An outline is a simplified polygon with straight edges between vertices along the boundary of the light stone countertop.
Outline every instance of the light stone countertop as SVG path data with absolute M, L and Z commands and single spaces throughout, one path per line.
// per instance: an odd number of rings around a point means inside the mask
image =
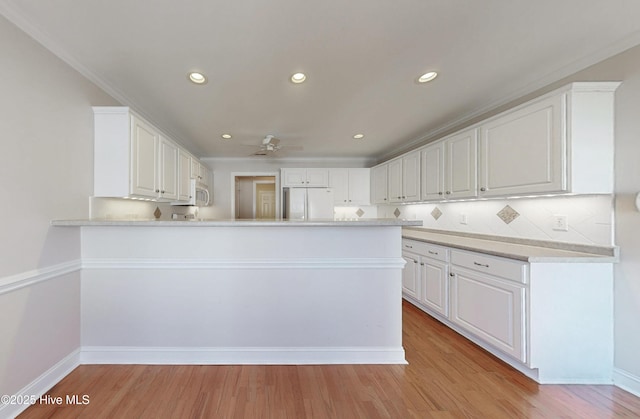
M 156 220 L 134 219 L 125 220 L 109 219 L 81 219 L 79 220 L 55 220 L 51 222 L 51 226 L 59 226 L 63 227 L 74 226 L 121 226 L 144 227 L 302 227 L 345 227 L 354 226 L 358 227 L 369 226 L 421 226 L 423 221 L 417 220 L 389 219 L 336 219 L 298 220 L 233 220 L 211 219 L 177 220 Z
M 442 231 L 409 227 L 402 230 L 403 238 L 416 240 L 463 250 L 473 251 L 490 255 L 535 263 L 612 263 L 618 261 L 618 248 L 614 246 L 595 246 L 535 240 L 510 238 L 505 237 Z

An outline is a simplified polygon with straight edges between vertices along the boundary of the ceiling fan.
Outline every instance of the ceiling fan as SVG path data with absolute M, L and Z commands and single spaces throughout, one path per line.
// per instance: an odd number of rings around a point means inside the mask
M 288 150 L 303 150 L 303 147 L 299 146 L 289 146 L 280 144 L 280 140 L 273 135 L 270 134 L 265 136 L 259 146 L 259 150 L 252 154 L 254 156 L 263 156 L 270 155 L 276 152 L 281 149 L 285 148 Z

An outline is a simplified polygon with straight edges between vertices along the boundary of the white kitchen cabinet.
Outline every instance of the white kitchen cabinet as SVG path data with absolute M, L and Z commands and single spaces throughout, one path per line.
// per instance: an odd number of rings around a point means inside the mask
M 388 163 L 388 193 L 389 201 L 393 203 L 410 202 L 415 202 L 420 200 L 420 151 L 415 151 L 393 160 Z
M 421 201 L 438 201 L 446 199 L 455 199 L 472 198 L 477 196 L 477 129 L 471 129 L 453 135 L 435 143 L 429 145 L 420 150 L 422 170 L 421 185 Z
M 340 168 L 338 169 L 329 169 L 329 187 L 334 190 L 334 201 L 335 205 L 370 205 L 370 170 L 365 168 Z
M 409 252 L 403 251 L 402 256 L 406 263 L 402 275 L 402 286 L 403 294 L 419 301 L 421 291 L 419 267 L 419 255 Z
M 403 297 L 437 319 L 540 383 L 598 383 L 611 381 L 613 362 L 613 264 L 609 262 L 582 262 L 578 261 L 530 262 L 488 255 L 480 252 L 454 249 L 404 237 L 401 250 L 409 268 L 414 265 L 418 273 L 410 270 L 403 275 Z M 412 275 L 419 275 L 421 290 L 416 292 Z M 448 311 L 441 308 L 448 303 Z M 442 283 L 448 295 L 443 294 Z M 418 267 L 412 260 L 418 260 Z
M 463 254 L 472 258 L 474 266 L 486 272 L 456 265 L 456 257 L 461 253 L 452 250 L 450 276 L 451 280 L 450 285 L 451 310 L 449 318 L 452 322 L 467 331 L 479 337 L 501 351 L 523 362 L 526 362 L 525 295 L 526 289 L 522 277 L 517 280 L 490 274 L 495 272 L 492 267 L 496 259 L 485 256 Z M 505 262 L 514 264 L 513 269 L 525 271 L 522 265 L 515 262 Z
M 131 135 L 131 178 L 130 193 L 141 197 L 156 198 L 159 193 L 159 181 L 158 177 L 159 169 L 158 152 L 160 135 L 153 127 L 134 115 L 130 115 Z M 128 196 L 130 191 L 123 191 L 119 196 Z M 124 123 L 129 117 L 128 115 L 124 115 Z
M 471 129 L 454 135 L 444 140 L 444 149 L 445 189 L 444 193 L 446 199 L 453 199 L 472 198 L 477 197 L 477 129 Z
M 388 164 L 385 164 L 380 165 L 376 166 L 371 169 L 371 199 L 373 204 L 385 204 L 389 203 L 388 196 Z
M 187 152 L 152 125 L 126 107 L 94 107 L 94 197 L 129 197 L 170 202 L 177 201 L 180 188 L 180 152 Z
M 178 174 L 177 178 L 178 186 L 178 201 L 186 201 L 190 200 L 191 196 L 191 156 L 184 150 L 180 148 L 178 159 Z
M 613 151 L 614 93 L 619 84 L 614 82 L 596 82 L 592 83 L 574 83 L 498 115 L 481 124 L 479 153 L 480 193 L 481 197 L 558 193 L 564 192 L 579 193 L 613 193 Z
M 316 168 L 286 168 L 281 171 L 282 177 L 282 187 L 328 187 L 329 181 L 329 176 L 328 169 Z
M 421 167 L 422 171 L 421 184 L 421 199 L 424 201 L 443 200 L 445 188 L 444 153 L 445 148 L 443 142 L 438 142 L 428 146 L 421 150 Z
M 161 136 L 160 139 L 159 153 L 160 159 L 159 176 L 159 189 L 157 192 L 161 198 L 171 200 L 173 201 L 178 199 L 178 166 L 179 148 L 173 143 Z
M 420 253 L 420 275 L 422 291 L 419 301 L 423 304 L 444 317 L 448 317 L 449 313 L 449 266 L 445 259 L 448 249 L 431 246 L 426 255 Z M 440 255 L 443 258 L 437 259 Z

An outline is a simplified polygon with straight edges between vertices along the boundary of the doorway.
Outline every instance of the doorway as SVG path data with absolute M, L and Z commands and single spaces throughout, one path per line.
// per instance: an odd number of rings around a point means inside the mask
M 278 201 L 279 197 L 277 185 L 277 174 L 251 173 L 237 173 L 232 176 L 233 187 L 232 188 L 232 213 L 235 219 L 247 219 L 276 220 L 279 209 Z

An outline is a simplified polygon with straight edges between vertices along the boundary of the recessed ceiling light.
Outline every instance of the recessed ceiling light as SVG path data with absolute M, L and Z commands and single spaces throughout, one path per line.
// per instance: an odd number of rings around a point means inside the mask
M 424 74 L 419 77 L 418 80 L 419 83 L 425 83 L 434 80 L 437 76 L 438 75 L 437 72 L 433 71 L 432 71 Z
M 232 137 L 232 135 L 230 134 L 225 134 L 227 133 L 223 134 L 220 136 L 224 139 L 231 139 Z
M 291 76 L 291 81 L 296 84 L 298 84 L 304 82 L 306 79 L 306 75 L 303 73 L 299 73 L 301 72 L 297 73 L 296 73 Z
M 188 77 L 190 81 L 196 84 L 204 84 L 208 81 L 205 75 L 201 73 L 197 72 L 192 72 L 188 74 Z
M 356 139 L 360 139 L 364 138 L 364 134 L 356 134 L 352 136 L 354 137 L 352 138 Z

